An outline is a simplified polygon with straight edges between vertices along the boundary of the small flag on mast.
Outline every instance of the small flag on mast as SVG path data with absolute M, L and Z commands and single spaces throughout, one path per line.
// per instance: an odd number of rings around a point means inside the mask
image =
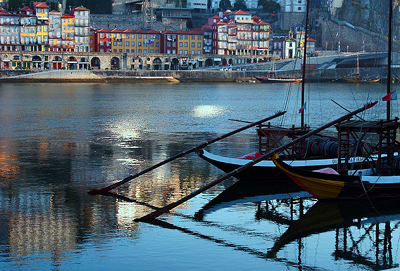
M 386 95 L 382 98 L 382 101 L 386 101 L 397 100 L 397 90 L 394 91 Z
M 304 105 L 299 109 L 299 113 L 303 113 L 303 112 L 306 108 L 306 103 L 304 103 Z

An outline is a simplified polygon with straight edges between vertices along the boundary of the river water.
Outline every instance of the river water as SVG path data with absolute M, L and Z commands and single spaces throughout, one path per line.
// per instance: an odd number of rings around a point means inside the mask
M 267 185 L 254 183 L 243 184 L 232 178 L 219 184 L 160 217 L 156 223 L 134 222 L 134 219 L 177 200 L 223 175 L 223 172 L 193 154 L 189 154 L 125 184 L 112 191 L 114 195 L 88 195 L 88 191 L 104 187 L 197 145 L 246 125 L 240 121 L 257 121 L 282 110 L 287 110 L 285 117 L 270 121 L 274 124 L 300 124 L 299 109 L 302 105 L 299 85 L 235 84 L 231 83 L 175 84 L 65 84 L 37 83 L 33 84 L 0 84 L 0 269 L 15 270 L 222 270 L 371 270 L 399 267 L 400 232 L 399 207 L 391 202 L 384 202 L 379 205 L 347 204 L 322 204 L 313 199 L 288 197 L 275 199 Z M 306 123 L 316 127 L 345 113 L 361 107 L 368 101 L 380 100 L 386 92 L 384 85 L 314 84 L 306 85 Z M 257 150 L 256 130 L 252 128 L 206 147 L 213 153 L 235 157 Z M 241 185 L 235 192 L 245 192 L 249 187 L 257 190 L 244 195 L 242 200 L 225 205 L 217 204 L 210 209 L 204 207 L 232 184 Z M 384 102 L 360 115 L 365 119 L 384 116 Z M 396 101 L 393 106 L 395 117 L 399 113 Z M 270 193 L 269 198 L 252 197 Z

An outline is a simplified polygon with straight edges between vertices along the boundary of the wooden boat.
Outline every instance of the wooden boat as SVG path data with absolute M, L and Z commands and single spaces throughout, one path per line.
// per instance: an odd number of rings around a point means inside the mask
M 386 102 L 386 120 L 349 122 L 343 123 L 337 126 L 339 138 L 339 142 L 348 142 L 349 136 L 357 136 L 364 138 L 371 134 L 377 135 L 378 141 L 376 146 L 371 152 L 378 156 L 379 159 L 371 160 L 369 164 L 369 170 L 361 172 L 357 171 L 349 173 L 348 166 L 349 162 L 345 161 L 342 166 L 338 165 L 339 173 L 333 174 L 329 174 L 304 170 L 292 167 L 286 164 L 276 155 L 272 159 L 276 166 L 298 184 L 311 194 L 320 199 L 362 199 L 385 198 L 400 198 L 400 177 L 399 175 L 400 157 L 397 152 L 400 148 L 397 138 L 397 132 L 400 128 L 400 124 L 397 117 L 393 119 L 390 118 L 390 109 L 391 99 L 384 98 L 392 94 L 391 90 L 391 69 L 388 68 L 387 93 L 387 95 L 381 99 Z M 392 29 L 392 0 L 390 0 L 389 25 L 388 60 L 388 66 L 391 67 Z M 349 157 L 349 152 L 343 147 L 343 152 L 338 154 L 339 157 Z
M 200 150 L 197 154 L 202 158 L 225 172 L 228 173 L 246 164 L 250 160 L 260 155 L 258 153 L 254 153 L 237 158 L 226 157 L 210 153 L 205 150 Z M 285 176 L 275 165 L 272 160 L 265 160 L 256 164 L 250 168 L 236 175 L 237 179 L 252 179 L 265 180 L 277 177 L 281 178 Z M 338 164 L 338 159 L 337 158 L 319 156 L 319 158 L 314 158 L 294 160 L 289 159 L 287 160 L 293 167 L 311 170 L 315 170 L 328 167 L 337 168 Z M 359 168 L 365 168 L 367 164 L 365 157 L 361 156 L 352 157 L 352 164 Z M 371 159 L 378 159 L 375 154 Z
M 219 156 L 208 152 L 204 150 L 197 152 L 199 156 L 227 173 L 246 164 L 248 159 L 253 159 L 252 156 L 268 153 L 278 146 L 282 145 L 285 140 L 291 141 L 304 135 L 310 131 L 310 127 L 304 124 L 304 107 L 305 103 L 304 92 L 305 82 L 301 79 L 290 79 L 293 80 L 302 80 L 301 102 L 302 108 L 299 112 L 301 115 L 301 125 L 296 127 L 292 126 L 291 128 L 281 127 L 274 127 L 269 124 L 265 125 L 259 125 L 257 131 L 259 138 L 259 147 L 258 154 L 250 154 L 237 158 L 231 158 Z M 301 143 L 291 148 L 280 153 L 281 156 L 292 165 L 296 167 L 312 170 L 327 167 L 337 167 L 338 161 L 337 156 L 327 156 L 326 153 L 314 153 L 311 157 L 306 141 L 302 141 Z M 242 172 L 235 176 L 240 179 L 261 179 L 265 180 L 272 177 L 281 177 L 282 175 L 272 162 L 267 160 L 261 162 Z M 356 155 L 356 157 L 352 157 L 350 162 L 358 167 L 365 166 L 362 162 L 366 159 L 361 155 Z M 306 50 L 304 50 L 303 67 L 306 67 Z M 259 80 L 270 80 L 270 77 L 263 78 L 255 77 Z M 305 68 L 302 69 L 302 78 L 305 78 Z M 304 47 L 307 48 L 307 38 L 304 43 Z M 307 36 L 307 27 L 305 30 L 305 36 Z M 305 20 L 308 21 L 308 14 Z M 357 154 L 364 152 L 362 151 Z
M 320 172 L 305 170 L 293 167 L 283 162 L 278 155 L 275 155 L 271 158 L 277 167 L 301 187 L 318 199 L 328 199 L 349 200 L 389 198 L 396 198 L 400 197 L 400 176 L 395 177 L 391 176 L 371 176 L 363 175 L 361 171 L 355 173 L 360 173 L 360 175 L 352 175 L 330 174 Z
M 302 78 L 283 78 L 265 77 L 257 77 L 255 76 L 253 77 L 262 83 L 300 83 L 302 82 Z
M 346 82 L 357 83 L 376 83 L 380 81 L 380 79 L 369 79 L 365 78 L 361 79 L 359 78 L 358 74 L 353 74 L 353 77 L 351 78 L 344 78 L 344 80 L 348 81 Z
M 352 74 L 352 77 L 350 78 L 344 78 L 347 82 L 356 83 L 376 83 L 380 81 L 380 79 L 379 78 L 375 79 L 367 78 L 360 78 L 359 65 L 359 57 L 357 54 L 357 72 Z

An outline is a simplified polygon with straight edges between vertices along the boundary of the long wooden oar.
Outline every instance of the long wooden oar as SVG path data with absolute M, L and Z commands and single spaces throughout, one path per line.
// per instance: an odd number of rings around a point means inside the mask
M 232 171 L 223 176 L 218 179 L 195 191 L 181 199 L 149 214 L 134 220 L 137 221 L 143 221 L 149 219 L 153 219 L 165 213 L 199 194 L 208 189 L 212 187 L 226 179 L 239 173 L 247 169 L 261 161 L 297 143 L 333 125 L 348 119 L 354 115 L 374 106 L 377 102 L 367 104 L 363 107 L 349 113 L 314 130 L 309 132 L 302 136 L 297 138 L 292 141 L 273 150 L 267 153 Z
M 286 113 L 286 111 L 282 111 L 277 113 L 274 115 L 261 120 L 257 121 L 228 133 L 220 136 L 202 144 L 190 149 L 176 155 L 165 160 L 146 169 L 134 175 L 129 176 L 122 180 L 118 182 L 106 187 L 102 189 L 89 191 L 88 194 L 94 195 L 104 193 L 109 191 L 127 182 L 161 166 L 167 163 L 185 155 L 202 149 L 208 145 L 222 139 L 230 136 L 237 133 L 262 123 L 273 119 L 278 117 Z

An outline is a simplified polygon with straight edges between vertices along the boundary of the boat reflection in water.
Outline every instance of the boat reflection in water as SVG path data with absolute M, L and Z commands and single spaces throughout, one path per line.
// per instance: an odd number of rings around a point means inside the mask
M 257 203 L 264 201 L 300 198 L 304 197 L 308 197 L 312 196 L 292 181 L 285 178 L 276 178 L 268 181 L 268 185 L 265 185 L 265 181 L 254 179 L 240 180 L 228 187 L 215 198 L 202 207 L 195 215 L 196 220 L 202 220 L 204 216 L 221 209 L 230 207 L 239 204 L 252 202 Z
M 262 257 L 290 263 L 296 265 L 302 265 L 300 256 L 306 248 L 306 243 L 310 247 L 307 239 L 317 235 L 322 239 L 323 234 L 327 234 L 331 237 L 335 236 L 334 245 L 329 246 L 335 249 L 328 255 L 336 261 L 344 261 L 368 269 L 379 270 L 399 267 L 397 252 L 398 239 L 400 228 L 400 199 L 391 199 L 355 201 L 320 201 L 310 196 L 307 192 L 297 189 L 288 182 L 278 180 L 270 183 L 267 187 L 255 181 L 238 181 L 224 191 L 218 196 L 205 205 L 196 213 L 195 217 L 198 221 L 206 218 L 207 214 L 220 209 L 247 202 L 255 202 L 255 219 L 261 221 L 268 221 L 286 227 L 286 231 L 275 239 L 274 244 L 269 248 L 267 253 L 261 253 Z M 284 258 L 278 253 L 287 254 L 283 251 L 286 246 L 295 246 L 299 252 L 298 263 L 294 263 Z M 333 242 L 332 238 L 322 240 L 324 242 Z
M 354 262 L 356 264 L 361 264 L 376 270 L 399 267 L 399 263 L 394 262 L 393 256 L 397 255 L 393 250 L 392 237 L 392 233 L 399 230 L 400 224 L 400 199 L 383 199 L 372 201 L 318 201 L 299 219 L 293 223 L 281 237 L 277 241 L 269 252 L 269 256 L 274 258 L 281 249 L 286 245 L 290 243 L 312 235 L 330 231 L 335 231 L 335 250 L 333 254 L 336 258 Z M 366 245 L 361 243 L 369 242 L 369 248 L 365 252 Z

